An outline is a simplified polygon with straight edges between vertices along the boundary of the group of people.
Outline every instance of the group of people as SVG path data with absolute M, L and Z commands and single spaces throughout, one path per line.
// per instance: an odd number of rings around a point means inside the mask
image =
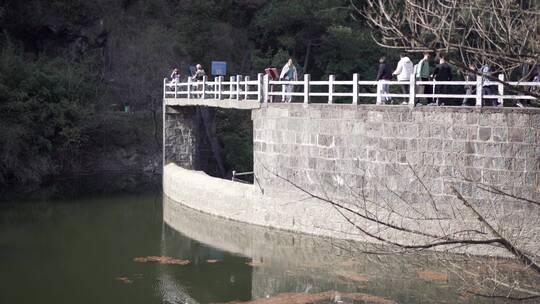
M 396 69 L 392 71 L 390 66 L 386 61 L 385 57 L 379 58 L 379 66 L 376 80 L 392 80 L 395 75 L 398 81 L 408 82 L 401 85 L 401 90 L 403 94 L 409 94 L 409 82 L 411 77 L 415 77 L 419 81 L 428 81 L 431 79 L 438 81 L 452 81 L 452 71 L 444 56 L 439 56 L 439 65 L 438 63 L 432 71 L 429 62 L 432 53 L 425 52 L 423 58 L 417 63 L 416 67 L 406 53 L 401 53 Z M 429 85 L 420 85 L 417 89 L 417 94 L 448 94 L 448 85 L 438 85 L 434 88 Z M 447 99 L 441 98 L 425 98 L 425 104 L 432 105 L 443 105 Z M 381 94 L 389 94 L 389 84 L 382 82 Z M 393 98 L 386 96 L 382 98 L 381 103 L 391 103 Z
M 417 81 L 427 81 L 434 80 L 436 85 L 426 84 L 416 86 L 416 94 L 431 94 L 444 95 L 441 97 L 435 97 L 421 98 L 417 99 L 418 104 L 433 105 L 446 105 L 450 99 L 443 97 L 450 93 L 449 86 L 443 83 L 438 85 L 437 82 L 452 81 L 452 70 L 450 66 L 447 62 L 444 54 L 438 54 L 438 64 L 432 69 L 430 65 L 431 52 L 424 52 L 421 60 L 415 66 L 406 53 L 401 53 L 399 62 L 393 71 L 391 67 L 386 61 L 384 56 L 380 58 L 376 80 L 382 80 L 380 93 L 384 95 L 390 94 L 389 84 L 384 81 L 391 81 L 395 76 L 398 81 L 402 82 L 401 87 L 402 94 L 409 94 L 410 82 L 411 77 L 415 77 Z M 486 75 L 491 75 L 491 71 L 489 65 L 484 65 L 478 68 L 473 64 L 469 64 L 464 73 L 465 80 L 469 82 L 476 82 L 477 78 L 477 74 Z M 298 72 L 291 57 L 287 62 L 283 67 L 279 76 L 279 80 L 286 81 L 298 81 Z M 533 62 L 529 62 L 523 66 L 522 73 L 522 80 L 530 82 L 540 82 L 540 74 L 538 71 L 538 66 Z M 491 81 L 487 78 L 482 78 L 482 95 L 494 95 L 497 93 L 494 89 Z M 294 84 L 284 84 L 283 89 L 282 102 L 291 102 L 294 89 Z M 190 78 L 194 81 L 201 81 L 206 74 L 201 64 L 197 64 L 195 71 L 192 72 Z M 476 84 L 465 85 L 466 95 L 475 95 L 477 89 Z M 180 82 L 180 73 L 176 67 L 171 74 L 171 80 L 176 83 Z M 476 102 L 475 98 L 464 98 L 461 103 L 464 106 L 473 106 Z M 383 96 L 380 102 L 381 104 L 392 103 L 393 99 L 389 96 Z M 486 101 L 486 105 L 499 106 L 498 99 L 491 99 Z M 517 106 L 524 106 L 519 101 Z
M 206 73 L 201 64 L 197 64 L 196 67 L 195 72 L 190 76 L 191 80 L 196 81 L 202 81 Z M 181 75 L 178 69 L 179 68 L 174 68 L 172 72 L 170 77 L 172 82 L 175 83 L 179 83 L 180 81 Z
M 384 82 L 392 80 L 394 76 L 400 81 L 405 82 L 401 86 L 401 90 L 403 94 L 409 94 L 409 82 L 411 77 L 415 77 L 417 81 L 427 81 L 434 80 L 435 82 L 452 81 L 452 69 L 446 60 L 445 55 L 439 54 L 439 62 L 432 71 L 430 63 L 431 52 L 424 52 L 423 57 L 415 66 L 406 53 L 400 54 L 400 59 L 395 70 L 392 70 L 385 57 L 380 58 L 376 80 L 383 80 L 380 94 L 389 94 L 389 84 Z M 477 74 L 484 75 L 493 75 L 489 65 L 484 65 L 479 68 L 473 64 L 469 64 L 464 73 L 465 80 L 469 82 L 476 82 L 477 78 Z M 434 86 L 426 84 L 417 86 L 416 94 L 438 94 L 443 95 L 450 94 L 449 85 L 435 83 Z M 537 66 L 531 62 L 523 66 L 522 77 L 522 81 L 533 82 L 535 81 L 540 82 L 540 76 Z M 434 98 L 419 98 L 417 102 L 428 105 L 445 105 L 451 99 L 443 97 L 436 97 Z M 492 82 L 486 77 L 482 79 L 482 95 L 493 95 L 497 94 Z M 465 85 L 466 95 L 472 95 L 476 94 L 476 85 Z M 472 106 L 476 103 L 475 98 L 464 98 L 461 103 L 464 106 Z M 497 99 L 486 99 L 486 105 L 495 106 L 501 106 Z M 384 96 L 381 101 L 382 104 L 391 103 L 393 99 L 389 96 Z M 523 106 L 522 102 L 518 102 L 517 106 Z

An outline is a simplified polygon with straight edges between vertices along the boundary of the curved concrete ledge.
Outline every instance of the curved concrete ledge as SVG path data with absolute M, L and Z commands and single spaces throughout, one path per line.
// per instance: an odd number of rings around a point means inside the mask
M 169 164 L 164 168 L 163 183 L 163 190 L 165 195 L 180 205 L 208 214 L 253 225 L 330 238 L 374 243 L 375 240 L 362 233 L 331 205 L 326 202 L 292 192 L 273 193 L 272 196 L 262 194 L 261 190 L 256 185 L 249 185 L 211 177 L 202 172 L 184 169 L 174 164 Z M 465 222 L 461 219 L 438 220 L 434 223 L 414 221 L 407 222 L 407 218 L 401 217 L 412 210 L 407 204 L 403 210 L 394 209 L 390 212 L 377 214 L 387 220 L 405 226 L 421 231 L 439 234 L 457 231 L 480 224 L 473 222 Z M 390 230 L 354 215 L 348 214 L 348 219 L 360 227 L 369 231 L 378 231 L 379 236 L 391 240 L 409 244 L 420 244 L 426 241 L 417 235 Z M 475 247 L 449 248 L 456 252 L 485 255 L 507 255 L 504 251 L 491 247 L 473 246 Z M 174 227 L 178 225 L 179 217 L 165 217 L 165 222 Z M 533 252 L 537 249 L 538 243 L 531 243 Z M 225 248 L 234 252 L 240 252 L 239 248 Z M 368 206 L 366 210 L 377 210 L 372 206 Z M 355 204 L 351 204 L 350 208 L 355 208 Z M 421 206 L 416 206 L 415 213 Z
M 195 210 L 233 220 L 255 225 L 327 237 L 356 240 L 364 240 L 354 231 L 354 227 L 347 223 L 343 217 L 326 203 L 314 200 L 306 204 L 307 197 L 292 193 L 284 193 L 272 196 L 263 195 L 257 186 L 239 183 L 211 177 L 202 172 L 184 169 L 174 164 L 169 164 L 164 167 L 163 182 L 163 188 L 164 194 L 175 201 Z

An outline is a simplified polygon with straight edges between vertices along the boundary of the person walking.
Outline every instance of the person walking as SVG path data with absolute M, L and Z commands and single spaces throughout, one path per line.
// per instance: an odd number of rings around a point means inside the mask
M 406 53 L 401 53 L 400 56 L 400 61 L 399 61 L 395 70 L 392 74 L 393 75 L 397 75 L 397 80 L 401 82 L 409 81 L 411 76 L 413 73 L 414 66 L 412 62 Z M 401 89 L 403 94 L 408 94 L 409 92 L 408 87 L 409 89 L 409 83 L 405 84 L 401 84 Z
M 435 68 L 433 72 L 432 77 L 437 81 L 452 81 L 452 73 L 451 69 L 446 60 L 444 56 L 440 56 L 439 64 Z M 448 94 L 448 85 L 442 84 L 436 86 L 435 90 L 436 94 Z M 436 97 L 436 105 L 445 105 L 449 98 L 442 98 Z
M 392 78 L 392 72 L 389 64 L 385 63 L 386 59 L 383 55 L 383 57 L 380 57 L 379 61 L 378 72 L 376 78 L 376 80 L 382 82 L 381 85 L 381 89 L 380 94 L 389 94 L 389 84 L 385 81 L 390 81 Z M 390 96 L 383 96 L 381 99 L 381 104 L 390 103 L 391 103 L 391 99 L 392 100 Z
M 429 61 L 431 54 L 430 52 L 425 52 L 423 53 L 424 57 L 418 62 L 416 72 L 416 79 L 420 81 L 429 81 L 430 71 L 430 66 Z M 418 87 L 417 94 L 427 94 L 431 93 L 430 86 L 426 84 L 424 85 L 419 85 Z M 426 102 L 425 103 L 427 104 L 431 102 L 432 98 L 425 98 Z
M 282 70 L 280 74 L 280 80 L 291 81 L 297 81 L 298 79 L 298 75 L 297 70 L 293 62 L 292 58 L 289 58 L 288 62 L 285 65 Z M 283 95 L 282 96 L 282 102 L 286 102 L 290 103 L 292 100 L 292 96 L 291 94 L 294 90 L 294 85 L 292 84 L 286 84 L 285 86 L 284 84 L 285 91 Z
M 465 78 L 464 76 L 465 81 L 470 82 L 476 82 L 477 78 L 476 73 L 475 75 L 476 67 L 474 64 L 470 63 L 468 66 L 468 70 L 465 73 Z M 472 95 L 476 93 L 476 84 L 467 84 L 469 85 L 465 85 L 466 95 Z M 476 99 L 468 97 L 470 98 L 464 98 L 462 102 L 462 106 L 470 106 L 475 105 L 475 100 Z
M 194 74 L 193 76 L 192 74 L 192 80 L 195 81 L 199 82 L 199 85 L 198 84 L 197 89 L 199 92 L 203 92 L 204 91 L 203 84 L 200 83 L 204 78 L 206 75 L 205 71 L 200 63 L 196 65 L 196 70 Z M 204 95 L 202 94 L 203 93 L 199 94 L 199 98 L 200 98 Z

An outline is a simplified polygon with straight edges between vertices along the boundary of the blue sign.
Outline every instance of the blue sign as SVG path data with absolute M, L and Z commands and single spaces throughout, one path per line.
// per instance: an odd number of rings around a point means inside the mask
M 215 76 L 225 76 L 227 73 L 227 63 L 223 61 L 212 61 L 211 66 L 211 74 Z

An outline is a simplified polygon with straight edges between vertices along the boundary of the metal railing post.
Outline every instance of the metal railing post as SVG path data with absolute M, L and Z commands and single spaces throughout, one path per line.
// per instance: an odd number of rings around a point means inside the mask
M 206 97 L 206 86 L 207 76 L 203 76 L 202 85 L 202 99 L 205 99 Z
M 248 81 L 249 83 L 250 78 L 249 76 L 245 76 L 244 79 L 245 85 L 244 100 L 248 100 L 249 94 L 249 86 Z
M 382 104 L 382 100 L 383 98 L 381 92 L 382 94 L 383 83 L 382 85 L 382 80 L 379 80 L 377 84 L 376 91 L 377 89 L 376 96 L 376 103 L 377 105 L 381 105 Z
M 310 87 L 309 89 L 310 83 L 310 74 L 304 74 L 304 95 L 303 93 L 304 100 L 304 104 L 308 104 L 309 102 L 309 97 Z
M 335 80 L 335 76 L 333 75 L 329 75 L 328 93 L 329 94 L 328 99 L 328 103 L 330 104 L 334 103 L 333 102 L 334 84 L 333 83 Z
M 475 106 L 480 107 L 482 107 L 483 91 L 482 82 L 483 84 L 483 76 L 481 76 L 479 75 L 476 79 L 476 101 Z
M 359 86 L 358 84 L 359 78 L 357 73 L 354 73 L 353 76 L 353 95 L 352 104 L 357 105 L 358 103 L 358 97 L 359 91 L 358 93 Z
M 178 88 L 178 83 L 176 82 L 174 82 L 174 98 L 176 99 L 178 98 L 177 94 Z
M 191 81 L 191 77 L 188 77 L 187 86 L 187 98 L 190 99 L 191 99 L 191 92 L 192 86 Z
M 504 87 L 503 83 L 498 83 L 498 95 L 499 93 L 498 102 L 499 106 L 504 106 L 504 98 L 501 96 L 504 96 Z M 499 80 L 503 82 L 505 81 L 505 77 L 504 74 L 499 74 L 498 77 Z
M 236 78 L 236 99 L 239 100 L 240 100 L 240 91 L 241 93 L 240 82 L 241 76 L 239 75 L 237 75 Z
M 416 80 L 415 73 L 412 73 L 414 74 L 410 75 L 409 84 L 410 88 L 409 89 L 409 101 L 408 103 L 410 107 L 414 107 L 415 106 L 416 98 Z
M 222 99 L 222 88 L 223 76 L 218 76 L 217 81 L 217 87 L 218 85 L 217 94 L 217 99 L 220 100 Z

